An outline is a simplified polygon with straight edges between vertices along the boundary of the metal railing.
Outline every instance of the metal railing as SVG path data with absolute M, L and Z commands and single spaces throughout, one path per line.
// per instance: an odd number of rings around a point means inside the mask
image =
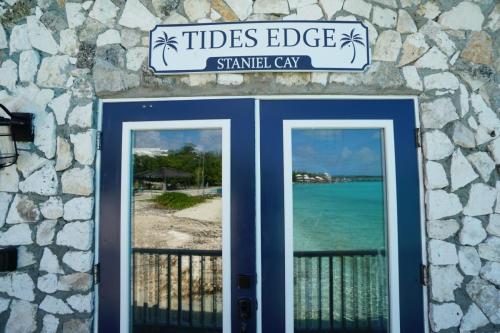
M 387 265 L 384 250 L 360 250 L 358 251 L 304 251 L 294 252 L 294 303 L 295 332 L 387 332 L 388 306 Z M 133 252 L 132 279 L 132 313 L 134 332 L 222 332 L 222 252 L 209 250 L 181 250 L 134 248 Z

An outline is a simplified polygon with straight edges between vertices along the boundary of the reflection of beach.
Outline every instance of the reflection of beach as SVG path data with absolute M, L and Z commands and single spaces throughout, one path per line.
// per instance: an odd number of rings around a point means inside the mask
M 221 249 L 221 240 L 222 230 L 221 221 L 222 209 L 221 198 L 217 197 L 210 199 L 205 202 L 183 210 L 175 211 L 156 208 L 151 199 L 161 192 L 141 192 L 134 195 L 133 232 L 133 247 L 140 248 L 188 249 L 210 249 L 212 250 Z

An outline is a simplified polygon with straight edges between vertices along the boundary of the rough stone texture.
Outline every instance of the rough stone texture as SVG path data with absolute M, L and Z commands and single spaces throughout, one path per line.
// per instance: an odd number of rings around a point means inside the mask
M 479 255 L 474 247 L 463 246 L 465 247 L 460 247 L 458 254 L 459 260 L 459 264 L 460 268 L 465 275 L 477 276 L 481 268 L 481 261 Z
M 432 220 L 427 222 L 427 233 L 429 237 L 435 239 L 444 240 L 454 235 L 459 230 L 460 226 L 455 220 L 450 219 L 448 220 Z
M 415 33 L 406 37 L 406 38 L 402 46 L 402 54 L 400 58 L 399 65 L 402 66 L 413 62 L 419 58 L 423 55 L 429 50 L 429 46 L 425 40 L 425 35 L 421 33 Z
M 438 130 L 434 130 L 423 133 L 423 137 L 424 153 L 428 160 L 440 160 L 449 156 L 453 153 L 454 149 L 453 145 L 449 138 L 442 132 Z
M 488 182 L 489 179 L 492 172 L 495 168 L 495 162 L 491 159 L 487 153 L 483 152 L 478 152 L 470 154 L 466 157 L 472 164 L 479 174 L 483 180 L 483 181 Z
M 491 214 L 489 217 L 489 222 L 486 229 L 489 234 L 500 237 L 500 215 L 498 214 Z M 498 203 L 498 199 L 497 197 L 497 201 Z
M 479 32 L 474 32 L 470 35 L 466 49 L 459 55 L 464 59 L 477 63 L 489 65 L 493 63 L 493 58 L 492 39 L 486 32 L 483 31 Z
M 453 301 L 455 300 L 454 291 L 462 284 L 463 278 L 461 274 L 457 270 L 455 265 L 443 266 L 438 266 L 430 265 L 430 276 L 432 281 L 434 281 L 431 286 L 431 294 L 434 301 L 440 302 Z
M 85 221 L 83 222 L 74 222 L 65 224 L 63 228 L 58 232 L 57 237 L 56 244 L 59 245 L 68 246 L 80 250 L 89 250 L 92 242 L 93 221 Z
M 462 206 L 459 199 L 457 195 L 441 190 L 435 190 L 433 191 L 427 191 L 425 201 L 427 209 L 427 216 L 429 220 L 433 220 L 456 215 L 462 211 Z
M 481 268 L 480 275 L 481 277 L 486 280 L 498 286 L 500 286 L 500 263 L 492 262 L 488 262 Z
M 93 193 L 94 189 L 93 181 L 94 173 L 93 169 L 88 167 L 84 167 L 80 168 L 76 167 L 77 168 L 70 169 L 64 172 L 61 178 L 62 185 L 62 189 L 63 193 L 78 195 L 89 195 Z
M 30 333 L 35 331 L 37 328 L 36 320 L 35 318 L 37 311 L 37 305 L 24 301 L 13 300 L 11 304 L 10 309 L 10 315 L 5 327 L 6 332 Z
M 59 184 L 57 175 L 54 166 L 50 164 L 47 164 L 39 170 L 35 172 L 19 184 L 19 190 L 25 193 L 30 192 L 35 193 L 46 196 L 53 195 L 57 194 Z
M 92 218 L 93 212 L 93 198 L 78 197 L 68 201 L 64 205 L 64 216 L 63 214 L 64 219 L 68 221 L 73 220 L 88 220 Z
M 451 186 L 453 191 L 454 191 L 468 184 L 478 178 L 478 176 L 468 161 L 464 156 L 460 149 L 457 149 L 453 154 L 451 160 L 451 166 L 450 170 L 451 176 Z
M 96 146 L 96 130 L 89 130 L 82 133 L 75 134 L 71 134 L 70 137 L 71 142 L 74 148 L 74 157 L 76 161 L 83 165 L 91 165 L 94 161 Z
M 68 140 L 64 139 L 65 138 L 58 137 L 56 146 L 57 150 L 57 154 L 56 163 L 55 167 L 56 171 L 61 171 L 65 170 L 71 166 L 73 161 L 73 155 L 70 144 L 69 144 Z
M 51 314 L 48 314 L 43 317 L 43 320 L 42 333 L 56 333 L 59 325 L 59 319 Z
M 496 192 L 495 188 L 486 185 L 484 184 L 478 183 L 472 185 L 469 195 L 469 200 L 464 208 L 464 214 L 467 215 L 473 216 L 489 214 L 493 212 L 493 205 L 496 199 Z
M 488 319 L 479 308 L 476 304 L 472 303 L 466 313 L 462 319 L 460 328 L 460 332 L 469 332 L 486 325 L 489 323 Z
M 82 294 L 70 296 L 67 300 L 68 304 L 76 311 L 82 313 L 89 313 L 92 311 L 93 307 L 93 295 L 94 294 L 90 293 L 86 295 L 80 295 Z
M 88 272 L 92 268 L 93 260 L 93 254 L 90 252 L 72 251 L 68 251 L 63 257 L 63 262 L 76 272 L 82 272 L 80 273 Z
M 123 26 L 130 28 L 138 28 L 144 31 L 148 31 L 154 28 L 158 24 L 160 23 L 160 19 L 156 17 L 138 0 L 128 0 L 125 4 L 124 10 L 118 23 Z M 196 8 L 200 8 L 204 7 L 204 2 L 208 3 L 208 0 L 200 0 L 195 2 L 196 4 Z M 191 0 L 186 0 L 185 3 L 189 1 Z
M 456 123 L 455 127 L 454 128 L 453 135 L 452 139 L 455 144 L 464 148 L 474 148 L 475 146 L 475 137 L 473 131 L 461 123 Z
M 478 252 L 480 257 L 486 260 L 498 262 L 500 262 L 500 238 L 491 236 L 484 242 L 478 245 Z
M 32 50 L 23 51 L 20 55 L 19 66 L 19 80 L 22 82 L 34 82 L 35 76 L 37 72 L 40 59 L 38 52 Z
M 40 309 L 41 309 L 49 313 L 56 314 L 69 314 L 73 313 L 73 312 L 69 306 L 62 300 L 52 296 L 48 295 L 47 295 L 40 304 Z
M 36 239 L 36 243 L 39 245 L 43 246 L 52 244 L 55 233 L 55 227 L 57 223 L 57 221 L 53 220 L 45 220 L 39 224 L 37 228 Z
M 37 85 L 42 87 L 53 88 L 64 88 L 68 78 L 68 70 L 70 66 L 69 56 L 65 55 L 60 55 L 51 57 L 43 58 L 40 68 L 38 72 L 37 81 Z
M 56 255 L 48 248 L 44 248 L 43 254 L 40 263 L 40 271 L 44 271 L 48 273 L 63 273 L 63 271 L 60 266 L 59 261 Z
M 476 31 L 481 30 L 482 24 L 484 20 L 484 17 L 479 6 L 468 1 L 464 1 L 459 3 L 456 7 L 454 7 L 450 10 L 442 14 L 439 18 L 439 23 L 445 27 L 451 29 L 462 30 L 474 30 Z
M 432 303 L 430 306 L 430 310 L 429 314 L 431 327 L 434 332 L 437 332 L 443 329 L 459 326 L 463 313 L 461 309 L 457 304 L 453 303 L 436 304 Z
M 379 36 L 373 52 L 373 60 L 386 61 L 396 61 L 397 59 L 402 45 L 400 33 L 396 31 L 390 30 L 384 30 Z M 350 0 L 346 0 L 346 2 Z
M 11 224 L 30 222 L 34 222 L 38 221 L 40 216 L 40 212 L 36 204 L 29 197 L 25 195 L 17 194 L 11 204 L 9 212 L 6 219 L 6 223 Z
M 432 161 L 427 161 L 425 165 L 425 184 L 427 188 L 432 189 L 438 189 L 446 187 L 449 183 L 447 178 L 446 173 L 442 165 L 436 162 Z
M 439 240 L 433 240 L 433 239 L 428 242 L 429 246 L 428 248 L 429 260 L 432 264 L 437 265 L 453 265 L 458 263 L 458 258 L 456 249 L 454 244 L 447 242 Z
M 459 239 L 461 244 L 466 245 L 476 245 L 483 241 L 487 235 L 484 229 L 480 220 L 472 217 L 466 216 L 462 221 L 462 228 L 460 232 Z
M 469 296 L 479 307 L 482 311 L 489 319 L 492 323 L 496 324 L 500 324 L 500 290 L 496 289 L 494 286 L 483 280 L 478 277 L 474 277 L 472 281 L 467 284 L 466 289 Z
M 430 102 L 421 104 L 421 112 L 422 122 L 425 128 L 435 128 L 440 129 L 450 122 L 458 119 L 458 114 L 456 113 L 456 109 L 452 102 L 450 98 L 440 98 Z

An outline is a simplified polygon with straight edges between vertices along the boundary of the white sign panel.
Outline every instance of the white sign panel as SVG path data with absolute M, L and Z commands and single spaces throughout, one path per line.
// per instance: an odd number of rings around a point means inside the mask
M 360 22 L 348 21 L 274 21 L 270 22 L 244 22 L 172 25 L 158 25 L 150 33 L 149 66 L 156 73 L 221 72 L 284 71 L 364 71 L 370 63 L 370 56 L 368 36 L 368 28 Z

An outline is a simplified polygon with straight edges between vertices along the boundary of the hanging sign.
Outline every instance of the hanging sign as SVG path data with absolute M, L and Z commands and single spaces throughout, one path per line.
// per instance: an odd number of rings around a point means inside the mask
M 363 71 L 370 63 L 370 56 L 368 36 L 368 28 L 360 22 L 346 21 L 274 21 L 270 22 L 245 22 L 169 25 L 158 25 L 150 33 L 149 66 L 157 74 L 199 72 L 247 72 L 270 71 Z

